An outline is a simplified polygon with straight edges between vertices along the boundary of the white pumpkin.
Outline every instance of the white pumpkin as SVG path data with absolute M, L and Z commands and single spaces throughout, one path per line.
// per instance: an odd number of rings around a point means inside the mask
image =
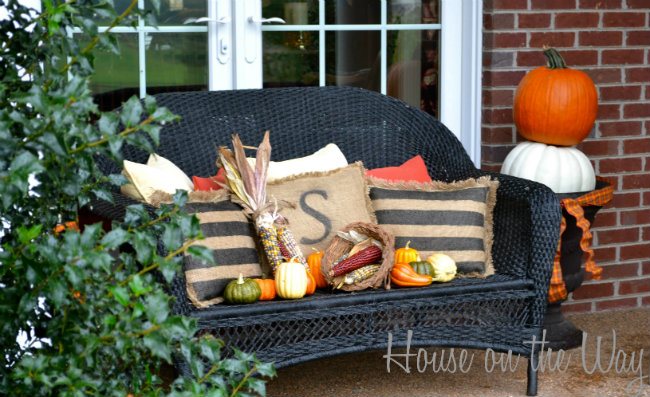
M 546 185 L 556 193 L 580 192 L 594 190 L 596 182 L 594 170 L 588 158 L 580 151 L 572 147 L 558 147 L 535 142 L 524 142 L 517 145 L 507 156 L 502 166 L 501 173 L 535 181 Z

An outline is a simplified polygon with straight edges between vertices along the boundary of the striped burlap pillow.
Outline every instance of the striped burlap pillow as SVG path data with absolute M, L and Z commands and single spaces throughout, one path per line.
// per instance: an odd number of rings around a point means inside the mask
M 497 181 L 491 181 L 489 176 L 452 183 L 435 182 L 429 183 L 403 182 L 394 182 L 373 178 L 369 178 L 370 194 L 378 223 L 395 235 L 396 247 L 404 247 L 409 240 L 411 247 L 419 251 L 423 259 L 434 252 L 441 252 L 450 256 L 456 261 L 459 273 L 476 276 L 486 276 L 494 273 L 491 256 L 492 236 L 492 213 L 496 200 Z
M 246 277 L 260 277 L 262 272 L 254 238 L 255 234 L 253 227 L 239 206 L 225 196 L 214 202 L 191 202 L 185 205 L 185 210 L 189 213 L 195 213 L 199 220 L 205 239 L 195 243 L 212 249 L 215 265 L 207 264 L 188 255 L 184 256 L 184 268 L 188 297 L 193 304 L 198 307 L 203 307 L 223 302 L 222 293 L 227 283 L 236 278 L 241 273 Z

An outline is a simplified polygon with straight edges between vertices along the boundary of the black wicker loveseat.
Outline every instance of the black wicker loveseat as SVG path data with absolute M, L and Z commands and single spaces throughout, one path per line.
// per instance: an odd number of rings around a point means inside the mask
M 494 242 L 492 252 L 496 274 L 483 279 L 473 278 L 457 279 L 450 283 L 412 289 L 371 290 L 354 293 L 318 292 L 314 295 L 297 301 L 272 301 L 240 306 L 217 305 L 204 309 L 195 309 L 187 299 L 184 278 L 179 274 L 174 284 L 177 312 L 196 318 L 204 331 L 214 333 L 229 345 L 253 352 L 262 360 L 273 361 L 280 367 L 337 354 L 387 348 L 389 332 L 394 346 L 405 346 L 410 333 L 410 346 L 449 346 L 507 351 L 531 357 L 531 337 L 540 338 L 553 259 L 559 235 L 560 208 L 555 195 L 547 188 L 539 184 L 499 174 L 492 174 L 500 183 L 494 217 Z M 244 142 L 260 142 L 263 131 L 270 130 L 273 148 L 272 159 L 277 161 L 309 154 L 334 141 L 350 161 L 362 160 L 367 168 L 397 165 L 418 154 L 422 155 L 432 178 L 445 181 L 460 180 L 487 174 L 475 168 L 459 142 L 447 128 L 432 117 L 399 101 L 376 93 L 354 88 L 322 87 L 210 92 L 165 93 L 157 96 L 157 102 L 182 117 L 181 121 L 164 127 L 157 152 L 174 162 L 189 175 L 209 175 L 215 171 L 215 147 L 228 142 L 232 132 L 240 133 Z M 97 201 L 90 209 L 97 215 L 114 218 L 124 212 L 119 206 Z M 533 355 L 528 368 L 528 395 L 536 395 L 538 374 L 530 367 L 537 358 Z M 146 153 L 125 148 L 125 158 L 145 163 Z M 115 165 L 106 167 L 106 172 L 120 172 Z M 128 200 L 119 198 L 118 203 L 127 204 Z M 180 371 L 188 371 L 181 362 Z

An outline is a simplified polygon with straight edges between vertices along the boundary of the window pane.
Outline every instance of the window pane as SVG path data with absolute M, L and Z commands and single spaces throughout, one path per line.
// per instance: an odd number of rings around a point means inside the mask
M 381 2 L 378 0 L 355 0 L 351 1 L 347 0 L 326 0 L 326 24 L 377 24 L 381 23 Z
M 387 69 L 387 94 L 400 99 L 437 117 L 439 112 L 439 31 L 435 30 L 427 31 L 389 31 L 387 36 L 388 50 L 387 58 L 388 62 Z
M 207 45 L 207 35 L 203 33 L 154 33 L 145 35 L 146 57 L 147 94 L 152 94 L 167 91 L 194 90 L 207 90 L 208 78 Z
M 340 32 L 326 32 L 326 84 L 331 85 L 360 87 L 377 91 L 380 91 L 380 31 L 340 31 Z
M 263 87 L 296 86 L 319 86 L 318 32 L 263 32 Z
M 181 25 L 189 18 L 199 18 L 207 16 L 207 0 L 160 0 L 160 13 L 155 15 L 157 21 L 160 26 Z M 145 0 L 145 9 L 150 10 L 154 9 L 151 0 Z M 200 24 L 198 25 L 189 25 L 192 26 L 205 26 L 205 24 Z
M 91 89 L 94 94 L 99 94 L 126 89 L 132 89 L 134 93 L 138 93 L 139 82 L 138 35 L 136 34 L 123 33 L 125 34 L 114 34 L 118 41 L 121 54 L 117 56 L 110 52 L 106 51 L 95 51 L 95 73 L 91 81 Z M 83 46 L 89 41 L 82 39 Z
M 319 15 L 318 0 L 297 1 L 295 0 L 273 0 L 271 1 L 263 1 L 262 15 L 266 18 L 275 17 L 283 18 L 288 25 L 295 25 L 318 24 Z
M 440 23 L 439 14 L 439 0 L 388 0 L 388 24 L 417 24 L 424 23 L 428 24 L 433 23 Z

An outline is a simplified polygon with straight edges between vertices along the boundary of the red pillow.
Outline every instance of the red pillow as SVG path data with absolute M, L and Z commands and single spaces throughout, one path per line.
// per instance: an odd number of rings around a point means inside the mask
M 379 168 L 366 171 L 366 175 L 387 180 L 400 181 L 432 182 L 423 159 L 419 154 L 399 166 Z
M 219 169 L 215 177 L 204 177 L 192 176 L 192 180 L 194 185 L 194 191 L 203 191 L 218 190 L 223 188 L 218 183 L 226 184 L 224 169 L 220 168 Z

